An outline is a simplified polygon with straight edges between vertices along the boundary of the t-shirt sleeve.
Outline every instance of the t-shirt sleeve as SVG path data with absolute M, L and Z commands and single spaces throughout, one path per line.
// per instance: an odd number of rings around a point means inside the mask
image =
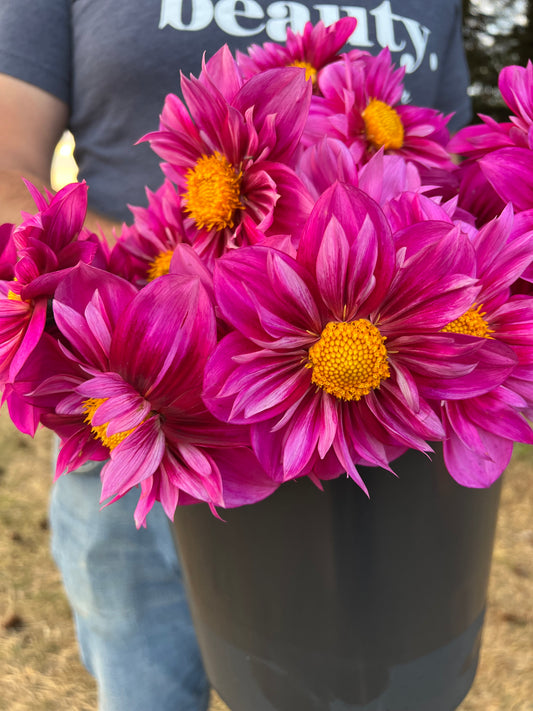
M 454 113 L 449 125 L 450 131 L 456 131 L 470 122 L 472 118 L 472 109 L 471 100 L 468 94 L 469 73 L 464 46 L 462 30 L 462 10 L 460 1 L 454 2 L 456 18 L 443 60 L 443 66 L 441 71 L 438 98 L 438 109 L 446 114 Z
M 0 72 L 7 74 L 32 84 L 54 95 L 66 103 L 70 102 L 71 47 L 70 42 L 70 5 L 72 0 L 3 0 L 0 4 Z

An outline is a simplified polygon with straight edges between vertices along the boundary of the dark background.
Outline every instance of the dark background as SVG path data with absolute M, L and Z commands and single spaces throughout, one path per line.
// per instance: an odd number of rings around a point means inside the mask
M 464 30 L 465 47 L 471 74 L 471 94 L 477 123 L 477 113 L 488 114 L 499 121 L 507 121 L 510 112 L 503 102 L 497 88 L 498 72 L 506 65 L 515 64 L 526 66 L 528 59 L 533 58 L 533 0 L 463 0 Z

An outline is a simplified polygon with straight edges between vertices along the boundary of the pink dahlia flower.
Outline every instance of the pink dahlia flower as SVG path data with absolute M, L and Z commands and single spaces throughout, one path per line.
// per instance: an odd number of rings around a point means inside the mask
M 340 139 L 325 137 L 315 144 L 302 151 L 298 163 L 297 170 L 315 200 L 337 181 L 358 187 L 383 206 L 404 192 L 421 190 L 421 182 L 419 173 L 414 165 L 397 155 L 385 155 L 383 148 L 376 152 L 365 165 L 358 164 L 349 148 Z
M 247 55 L 237 50 L 236 60 L 246 79 L 271 68 L 293 66 L 305 69 L 307 79 L 311 79 L 315 90 L 318 90 L 318 76 L 323 67 L 339 59 L 339 53 L 355 29 L 357 22 L 356 18 L 345 17 L 326 27 L 321 20 L 315 25 L 309 22 L 305 24 L 302 33 L 294 33 L 288 26 L 286 43 L 282 45 L 270 41 L 260 46 L 252 44 L 247 51 Z
M 198 253 L 209 263 L 229 249 L 257 242 L 266 234 L 279 235 L 284 234 L 297 235 L 310 211 L 312 204 L 303 185 L 289 163 L 293 158 L 307 117 L 311 90 L 302 73 L 296 68 L 274 69 L 253 77 L 245 82 L 227 47 L 223 47 L 205 65 L 199 79 L 182 77 L 181 84 L 185 103 L 172 94 L 167 97 L 161 117 L 160 129 L 146 136 L 155 152 L 167 162 L 163 170 L 178 188 L 186 215 L 185 227 L 195 233 L 191 242 Z
M 432 109 L 400 104 L 403 91 L 403 81 L 404 69 L 395 69 L 392 63 L 389 50 L 385 48 L 375 57 L 367 53 L 362 53 L 354 58 L 347 57 L 324 68 L 319 78 L 320 96 L 313 98 L 303 140 L 306 145 L 312 145 L 325 135 L 337 138 L 347 145 L 358 163 L 365 163 L 377 151 L 381 149 L 401 155 L 421 168 L 439 168 L 449 170 L 453 168 L 446 146 L 449 140 L 446 117 Z
M 16 251 L 16 261 L 13 271 L 13 280 L 4 286 L 3 296 L 0 300 L 0 382 L 13 381 L 28 356 L 36 346 L 46 326 L 48 304 L 62 278 L 79 262 L 93 262 L 104 266 L 107 259 L 107 251 L 103 241 L 83 228 L 87 205 L 87 186 L 83 183 L 69 184 L 53 196 L 49 194 L 45 197 L 32 185 L 26 182 L 39 211 L 34 215 L 25 215 L 23 222 L 12 229 L 12 238 Z
M 490 117 L 480 114 L 481 123 L 461 129 L 450 141 L 449 148 L 452 152 L 457 153 L 469 159 L 477 159 L 488 153 L 501 148 L 512 147 L 533 148 L 532 128 L 533 124 L 533 65 L 530 60 L 525 68 L 514 65 L 504 67 L 499 75 L 498 86 L 502 97 L 512 113 L 509 118 L 509 122 L 499 123 Z
M 513 215 L 509 205 L 500 216 L 483 227 L 472 241 L 476 252 L 476 273 L 481 289 L 471 306 L 462 316 L 446 326 L 446 330 L 478 338 L 487 348 L 496 353 L 495 347 L 499 347 L 502 359 L 506 357 L 504 348 L 514 357 L 515 363 L 501 383 L 495 388 L 472 397 L 451 397 L 441 406 L 446 434 L 444 454 L 448 470 L 459 483 L 473 487 L 487 487 L 498 478 L 509 462 L 515 440 L 533 444 L 533 432 L 524 415 L 530 416 L 533 411 L 533 299 L 511 293 L 511 288 L 533 259 L 533 243 L 530 233 L 512 233 Z
M 111 252 L 109 264 L 110 271 L 127 279 L 140 288 L 157 277 L 169 273 L 169 266 L 176 245 L 181 243 L 186 239 L 180 198 L 170 180 L 165 180 L 156 192 L 147 191 L 148 207 L 129 206 L 133 216 L 133 225 L 124 225 Z
M 482 225 L 500 214 L 506 202 L 511 201 L 520 211 L 533 206 L 531 198 L 532 185 L 530 152 L 533 147 L 533 65 L 530 60 L 525 68 L 514 65 L 505 67 L 499 74 L 498 85 L 502 97 L 512 113 L 509 122 L 499 123 L 488 116 L 480 115 L 481 123 L 461 129 L 451 140 L 448 147 L 450 151 L 459 155 L 464 159 L 456 172 L 460 179 L 459 204 L 476 216 Z M 508 187 L 510 178 L 513 188 Z
M 212 412 L 222 419 L 237 423 L 251 423 L 253 449 L 273 477 L 280 481 L 307 474 L 320 477 L 322 464 L 327 462 L 328 474 L 346 472 L 364 489 L 356 464 L 363 463 L 389 468 L 389 461 L 407 448 L 430 451 L 427 440 L 441 440 L 445 434 L 441 424 L 419 390 L 418 382 L 453 388 L 453 379 L 471 372 L 476 366 L 478 345 L 467 346 L 454 334 L 438 333 L 446 324 L 463 313 L 475 299 L 479 288 L 468 274 L 472 267 L 469 251 L 461 249 L 457 230 L 452 228 L 438 238 L 428 239 L 418 251 L 396 250 L 390 229 L 377 203 L 354 187 L 335 185 L 319 199 L 303 234 L 296 259 L 264 245 L 253 246 L 224 256 L 215 267 L 215 292 L 220 309 L 233 330 L 218 345 L 206 368 L 204 399 Z M 423 223 L 426 237 L 432 235 L 433 223 Z
M 140 291 L 118 277 L 81 266 L 68 277 L 77 287 L 65 280 L 58 291 L 54 305 L 58 327 L 71 344 L 72 359 L 80 367 L 79 374 L 52 375 L 33 394 L 34 398 L 62 396 L 55 408 L 56 414 L 45 417 L 46 426 L 53 426 L 64 439 L 57 474 L 79 465 L 81 452 L 85 458 L 109 458 L 102 471 L 102 501 L 115 500 L 135 486 L 140 486 L 140 497 L 135 516 L 137 526 L 142 525 L 155 500 L 160 500 L 168 516 L 172 517 L 177 504 L 201 500 L 215 506 L 228 507 L 256 501 L 270 494 L 277 486 L 262 470 L 248 445 L 249 433 L 246 427 L 230 427 L 216 420 L 206 409 L 201 400 L 201 387 L 205 362 L 216 344 L 216 324 L 212 304 L 199 279 L 171 274 L 157 278 Z

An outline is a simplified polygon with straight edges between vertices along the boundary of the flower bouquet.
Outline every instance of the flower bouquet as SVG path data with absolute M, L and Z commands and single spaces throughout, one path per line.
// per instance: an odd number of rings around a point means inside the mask
M 445 475 L 435 479 L 437 507 L 459 492 L 492 487 L 509 462 L 514 442 L 533 443 L 529 419 L 533 412 L 533 133 L 533 67 L 507 67 L 500 76 L 500 90 L 512 114 L 507 125 L 487 118 L 449 138 L 446 117 L 431 109 L 401 105 L 404 71 L 393 66 L 386 48 L 376 58 L 363 51 L 341 52 L 356 23 L 348 17 L 329 27 L 307 25 L 301 35 L 289 34 L 285 47 L 270 43 L 233 56 L 226 46 L 203 63 L 199 77 L 181 77 L 181 95 L 168 95 L 158 129 L 143 138 L 162 159 L 162 187 L 147 194 L 147 207 L 134 207 L 112 250 L 83 227 L 88 186 L 77 182 L 44 197 L 28 183 L 38 211 L 15 225 L 1 226 L 0 383 L 12 421 L 31 436 L 41 424 L 61 439 L 56 476 L 67 475 L 88 460 L 102 460 L 102 503 L 108 506 L 136 486 L 140 493 L 134 521 L 140 527 L 157 500 L 171 520 L 179 506 L 205 501 L 212 526 L 231 528 L 233 508 L 254 519 L 261 506 L 288 489 L 295 508 L 302 495 L 327 499 L 340 481 L 372 506 L 374 490 L 396 481 L 395 497 L 408 477 L 401 462 L 415 455 L 432 477 L 431 456 L 442 449 Z M 307 678 L 305 708 L 325 709 L 322 692 L 313 691 Z M 221 648 L 219 628 L 217 654 L 234 661 L 242 640 Z M 306 667 L 336 669 L 331 650 Z M 481 602 L 465 626 L 477 632 Z M 194 556 L 200 575 L 209 567 L 198 548 Z M 250 691 L 246 708 L 267 709 Z M 421 658 L 433 641 L 404 654 Z M 459 525 L 459 546 L 473 533 Z M 286 641 L 283 647 L 293 662 L 297 651 Z M 176 519 L 187 522 L 191 507 L 185 506 Z M 372 658 L 370 632 L 362 656 Z M 190 577 L 193 597 L 204 594 Z M 345 651 L 352 677 L 355 660 Z M 373 674 L 378 690 L 387 683 Z M 410 486 L 424 488 L 419 476 Z M 203 637 L 215 628 L 211 618 Z M 330 708 L 375 708 L 356 705 Z

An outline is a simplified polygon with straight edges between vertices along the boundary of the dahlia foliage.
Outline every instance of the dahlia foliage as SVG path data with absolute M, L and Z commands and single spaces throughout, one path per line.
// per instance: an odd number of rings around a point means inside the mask
M 0 388 L 16 427 L 32 436 L 40 424 L 56 432 L 61 443 L 56 476 L 67 474 L 88 460 L 102 460 L 102 504 L 111 503 L 136 486 L 140 494 L 135 520 L 140 527 L 156 500 L 172 519 L 177 505 L 205 501 L 213 511 L 260 501 L 286 481 L 306 476 L 316 483 L 346 474 L 371 497 L 359 468 L 372 465 L 394 474 L 394 460 L 409 448 L 430 454 L 440 441 L 451 477 L 467 487 L 489 487 L 508 465 L 514 442 L 533 443 L 533 296 L 533 66 L 504 68 L 498 85 L 512 115 L 504 125 L 485 116 L 450 139 L 446 117 L 431 109 L 401 104 L 404 71 L 393 66 L 387 49 L 375 57 L 362 51 L 341 52 L 356 23 L 348 17 L 330 27 L 306 25 L 301 35 L 289 31 L 286 46 L 270 43 L 233 56 L 226 46 L 204 63 L 198 76 L 181 77 L 181 95 L 168 95 L 157 130 L 143 137 L 163 161 L 161 188 L 147 192 L 147 207 L 131 207 L 132 217 L 109 252 L 101 237 L 83 230 L 88 188 L 83 182 L 43 196 L 28 182 L 37 210 L 16 225 L 0 225 Z

